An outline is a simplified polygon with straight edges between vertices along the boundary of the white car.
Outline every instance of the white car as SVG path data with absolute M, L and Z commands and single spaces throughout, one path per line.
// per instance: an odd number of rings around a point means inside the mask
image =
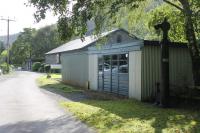
M 127 65 L 123 65 L 119 66 L 119 68 L 116 66 L 112 68 L 112 74 L 113 73 L 117 74 L 118 73 L 128 73 L 128 65 L 126 64 Z M 104 66 L 104 74 L 109 73 L 111 72 L 111 69 L 109 68 L 109 64 L 108 66 Z M 102 74 L 102 70 L 102 66 L 100 66 L 101 68 L 100 69 L 101 71 L 99 71 L 99 74 Z
M 20 71 L 22 70 L 22 67 L 17 67 L 17 70 Z

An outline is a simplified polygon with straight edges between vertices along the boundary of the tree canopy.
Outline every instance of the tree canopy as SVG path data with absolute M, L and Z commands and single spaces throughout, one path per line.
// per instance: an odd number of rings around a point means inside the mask
M 95 25 L 95 34 L 97 34 L 104 30 L 109 28 L 109 27 L 113 28 L 113 25 L 117 24 L 125 17 L 127 12 L 122 12 L 124 8 L 129 11 L 134 11 L 142 6 L 145 15 L 152 11 L 152 14 L 148 25 L 152 26 L 151 25 L 169 15 L 169 18 L 172 24 L 172 28 L 170 32 L 170 36 L 172 40 L 176 40 L 181 41 L 187 40 L 190 53 L 192 58 L 194 80 L 196 84 L 196 82 L 200 82 L 200 72 L 199 68 L 200 62 L 200 53 L 199 46 L 197 42 L 199 37 L 200 27 L 200 0 L 29 0 L 28 3 L 38 8 L 35 14 L 35 18 L 39 21 L 45 18 L 45 15 L 48 10 L 52 10 L 56 15 L 59 15 L 58 26 L 59 33 L 61 34 L 62 39 L 70 39 L 73 35 L 83 37 L 87 31 L 87 21 L 90 20 L 94 21 Z M 146 36 L 150 37 L 155 36 L 148 28 L 141 31 L 139 31 L 140 29 L 134 28 L 133 31 L 137 31 Z M 69 5 L 74 1 L 73 9 L 69 11 Z M 167 3 L 171 10 L 162 5 Z M 147 24 L 145 22 L 141 29 L 143 29 Z M 139 16 L 140 16 L 140 13 L 135 13 Z M 133 23 L 136 24 L 131 26 L 134 26 L 139 23 Z M 199 75 L 199 79 L 195 78 Z M 149 10 L 149 5 L 151 6 Z M 134 17 L 135 19 L 138 17 Z
M 179 34 L 177 38 L 184 39 L 188 41 L 188 46 L 190 50 L 191 56 L 198 59 L 200 54 L 199 50 L 199 46 L 197 44 L 197 33 L 199 33 L 200 26 L 199 22 L 200 18 L 199 12 L 200 4 L 200 0 L 76 0 L 75 2 L 72 0 L 29 0 L 29 4 L 37 7 L 37 11 L 35 12 L 35 16 L 36 20 L 40 21 L 40 20 L 45 18 L 45 15 L 48 10 L 52 10 L 56 15 L 59 15 L 58 26 L 59 33 L 61 34 L 62 39 L 70 39 L 73 35 L 83 37 L 87 31 L 87 21 L 90 20 L 94 21 L 95 25 L 95 33 L 99 33 L 103 30 L 109 27 L 113 28 L 113 25 L 117 23 L 127 15 L 121 12 L 124 8 L 130 11 L 134 11 L 139 8 L 143 6 L 143 12 L 147 15 L 149 12 L 149 5 L 151 5 L 150 9 L 154 9 L 158 6 L 162 6 L 162 4 L 168 4 L 172 10 L 170 11 L 166 8 L 161 7 L 158 9 L 154 10 L 154 15 L 150 16 L 154 19 L 150 22 L 154 22 L 157 20 L 170 15 L 169 17 L 172 21 L 175 14 L 179 18 L 173 19 L 178 21 L 173 25 L 172 30 L 174 30 L 174 33 L 170 32 L 174 35 L 177 33 L 184 33 L 181 37 Z M 69 10 L 69 4 L 74 2 L 72 10 Z M 178 25 L 179 29 L 174 27 Z M 162 8 L 165 10 L 161 12 Z M 137 16 L 141 16 L 138 13 Z M 115 17 L 119 15 L 121 17 Z M 175 38 L 172 39 L 176 40 Z
M 35 29 L 25 28 L 23 32 L 19 35 L 17 39 L 13 44 L 10 50 L 10 55 L 11 53 L 10 60 L 11 58 L 11 63 L 17 65 L 22 65 L 27 59 L 38 60 L 44 60 L 45 58 L 45 53 L 57 47 L 62 44 L 63 44 L 63 41 L 60 40 L 59 35 L 57 31 L 56 26 L 52 25 L 54 26 L 49 26 L 42 28 L 38 30 Z
M 4 44 L 1 40 L 0 43 L 0 53 L 5 50 Z
M 87 21 L 92 19 L 95 23 L 97 32 L 101 31 L 104 28 L 108 28 L 108 26 L 118 23 L 125 17 L 121 9 L 125 8 L 129 11 L 124 13 L 132 13 L 133 16 L 137 18 L 136 15 L 133 14 L 138 8 L 143 7 L 143 11 L 148 18 L 148 13 L 152 11 L 147 8 L 156 9 L 152 12 L 155 14 L 150 16 L 157 22 L 158 18 L 160 21 L 163 17 L 168 16 L 171 20 L 179 20 L 172 24 L 179 25 L 183 25 L 184 19 L 184 15 L 183 8 L 181 4 L 188 1 L 191 6 L 192 16 L 193 21 L 194 19 L 194 23 L 196 34 L 199 30 L 200 25 L 198 19 L 199 21 L 199 10 L 200 4 L 199 0 L 173 0 L 169 1 L 165 0 L 162 1 L 158 0 L 104 0 L 77 0 L 73 7 L 73 9 L 71 12 L 68 8 L 68 5 L 74 1 L 68 0 L 29 0 L 29 3 L 37 7 L 38 10 L 36 11 L 35 16 L 38 21 L 45 18 L 45 14 L 47 10 L 53 10 L 55 14 L 59 15 L 58 26 L 59 24 L 59 30 L 62 34 L 62 38 L 68 38 L 75 34 L 82 37 L 87 30 Z M 180 29 L 183 34 L 184 30 L 183 27 L 175 31 L 179 33 Z M 137 25 L 137 23 L 133 24 L 132 20 L 128 21 L 133 25 L 131 26 Z M 137 16 L 141 15 L 141 12 L 136 12 Z M 175 19 L 175 14 L 178 18 Z M 160 5 L 159 9 L 156 7 Z M 164 6 L 163 4 L 169 4 Z M 184 40 L 183 37 L 180 38 Z M 120 16 L 122 17 L 115 17 Z
M 10 51 L 10 59 L 13 64 L 21 64 L 27 59 L 30 57 L 31 50 L 31 46 L 33 42 L 32 39 L 36 31 L 34 30 L 36 29 L 33 29 L 25 28 L 23 32 L 21 32 L 17 39 L 13 44 Z
M 59 32 L 58 34 L 56 25 L 51 25 L 53 26 L 48 26 L 40 29 L 38 30 L 33 38 L 32 50 L 33 54 L 33 58 L 43 58 L 45 57 L 45 53 L 46 53 L 55 48 L 59 46 L 65 42 L 63 40 L 62 42 L 59 36 Z

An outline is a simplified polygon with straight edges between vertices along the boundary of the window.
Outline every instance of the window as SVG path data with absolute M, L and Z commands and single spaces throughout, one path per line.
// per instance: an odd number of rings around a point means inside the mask
M 59 52 L 56 56 L 58 57 L 56 57 L 57 59 L 56 63 L 59 64 L 61 64 L 61 60 L 60 56 L 61 56 Z
M 119 73 L 128 73 L 128 65 L 127 61 L 120 61 L 119 64 Z
M 118 59 L 118 55 L 112 55 L 112 60 L 117 60 Z
M 110 65 L 111 61 L 110 63 L 111 57 L 110 55 L 105 55 L 104 58 L 104 71 L 106 71 L 110 70 Z
M 104 58 L 104 62 L 110 62 L 110 57 L 111 59 L 110 55 L 105 55 Z
M 121 43 L 122 41 L 122 37 L 123 36 L 119 35 L 117 37 L 117 43 Z
M 99 73 L 102 73 L 103 67 L 103 57 L 101 56 L 99 56 L 98 61 L 98 65 Z
M 118 72 L 118 61 L 112 61 L 112 73 L 117 74 Z
M 99 73 L 104 73 L 104 74 L 112 72 L 112 74 L 124 73 L 128 73 L 128 54 L 117 54 L 115 55 L 107 55 L 99 56 L 98 61 L 98 67 Z
M 119 55 L 119 60 L 127 60 L 128 58 L 128 54 L 123 54 Z

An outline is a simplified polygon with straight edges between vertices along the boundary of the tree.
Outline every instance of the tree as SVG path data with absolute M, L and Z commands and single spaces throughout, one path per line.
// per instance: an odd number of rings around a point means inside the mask
M 38 30 L 37 31 L 33 39 L 34 44 L 33 45 L 33 58 L 39 58 L 37 59 L 43 58 L 44 60 L 45 54 L 46 53 L 55 48 L 59 46 L 65 42 L 61 41 L 61 40 L 57 31 L 57 29 L 56 25 L 51 25 L 53 26 L 47 26 Z
M 0 41 L 0 53 L 4 51 L 5 49 L 4 45 L 2 41 Z
M 8 73 L 10 69 L 9 64 L 7 64 L 6 60 L 7 62 L 8 52 L 7 50 L 3 50 L 0 54 L 0 69 L 3 70 L 3 73 Z
M 10 51 L 10 59 L 12 64 L 18 65 L 22 65 L 26 60 L 31 58 L 32 56 L 32 49 L 33 41 L 33 37 L 36 31 L 35 29 L 25 28 L 23 32 L 21 32 L 17 39 L 13 44 Z
M 129 31 L 132 34 L 142 39 L 153 40 L 160 40 L 161 36 L 160 31 L 155 30 L 154 27 L 157 23 L 161 23 L 163 20 L 163 18 L 167 17 L 169 22 L 172 24 L 169 33 L 169 38 L 171 41 L 180 42 L 187 42 L 186 38 L 184 34 L 184 19 L 182 12 L 181 12 L 175 8 L 167 4 L 163 3 L 160 5 L 152 3 L 146 2 L 148 3 L 143 4 L 136 9 L 132 10 L 127 10 L 126 8 L 122 8 L 120 12 L 116 16 L 117 24 L 116 22 L 116 27 L 122 27 Z
M 7 50 L 5 50 L 1 52 L 0 57 L 0 64 L 5 63 L 6 63 L 7 54 Z
M 29 0 L 30 4 L 35 6 L 38 9 L 35 14 L 36 20 L 40 20 L 45 18 L 45 14 L 47 10 L 53 10 L 55 14 L 59 14 L 60 16 L 58 22 L 60 33 L 62 33 L 62 38 L 70 38 L 73 34 L 83 37 L 85 32 L 87 31 L 87 20 L 93 20 L 96 26 L 95 28 L 96 33 L 102 32 L 100 31 L 107 26 L 110 18 L 114 18 L 119 12 L 121 8 L 125 7 L 130 10 L 134 10 L 140 6 L 143 2 L 147 2 L 149 0 L 77 0 L 74 6 L 72 11 L 68 10 L 68 6 L 71 0 L 58 0 L 60 1 L 52 0 Z M 195 83 L 198 84 L 198 81 L 200 81 L 199 74 L 200 73 L 199 69 L 200 56 L 199 47 L 197 44 L 196 30 L 199 30 L 200 24 L 196 20 L 200 18 L 195 15 L 199 15 L 200 1 L 198 0 L 162 0 L 166 3 L 175 8 L 179 10 L 183 13 L 185 35 L 188 42 L 188 47 L 190 51 L 192 59 L 193 67 L 193 74 Z M 112 23 L 116 23 L 115 19 Z
M 17 39 L 13 44 L 10 51 L 11 57 L 11 63 L 16 65 L 20 65 L 24 64 L 29 58 L 29 60 L 40 61 L 45 59 L 45 53 L 55 48 L 64 43 L 64 42 L 60 40 L 56 25 L 51 25 L 53 26 L 48 26 L 40 29 L 38 30 L 27 28 L 25 28 L 23 32 L 19 35 Z

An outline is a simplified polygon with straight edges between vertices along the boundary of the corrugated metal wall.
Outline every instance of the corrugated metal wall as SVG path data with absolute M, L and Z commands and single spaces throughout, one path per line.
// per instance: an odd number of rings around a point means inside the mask
M 48 54 L 50 55 L 46 55 L 45 58 L 45 62 L 48 64 L 57 64 L 59 59 L 58 60 L 58 55 L 56 54 Z
M 149 100 L 153 97 L 155 96 L 156 86 L 156 82 L 160 82 L 160 57 L 161 59 L 160 52 L 160 46 L 152 45 L 151 46 L 145 45 L 142 49 L 142 100 Z M 174 89 L 174 86 L 187 85 L 191 85 L 193 84 L 192 75 L 192 71 L 191 60 L 188 49 L 187 48 L 177 47 L 170 47 L 169 50 L 169 55 L 170 83 L 170 89 Z
M 69 84 L 86 88 L 87 87 L 88 77 L 88 63 L 88 54 L 79 52 L 81 53 L 76 54 L 72 54 L 62 53 L 61 56 L 61 62 L 63 67 L 62 68 L 62 73 L 63 81 Z

